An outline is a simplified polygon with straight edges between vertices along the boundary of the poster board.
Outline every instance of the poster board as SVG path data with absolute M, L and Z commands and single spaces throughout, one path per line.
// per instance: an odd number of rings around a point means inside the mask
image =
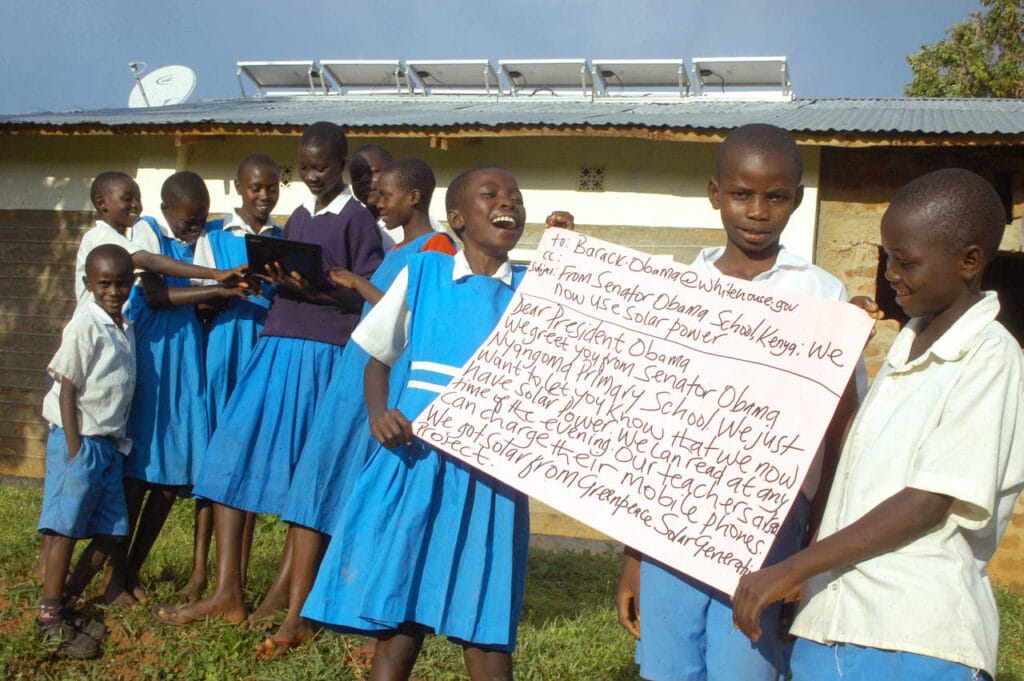
M 853 306 L 693 269 L 575 232 L 547 229 L 529 271 L 490 337 L 414 423 L 414 433 L 426 442 L 614 538 L 731 595 L 740 576 L 759 568 L 795 498 L 872 326 L 872 319 Z

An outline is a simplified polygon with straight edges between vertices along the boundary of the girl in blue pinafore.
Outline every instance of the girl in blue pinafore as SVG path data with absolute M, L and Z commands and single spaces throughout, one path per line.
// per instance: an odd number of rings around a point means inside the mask
M 529 525 L 526 496 L 412 437 L 408 425 L 440 392 L 496 326 L 525 270 L 508 265 L 507 254 L 519 239 L 525 215 L 514 177 L 499 168 L 482 168 L 455 178 L 448 189 L 449 221 L 466 246 L 454 259 L 427 252 L 411 259 L 407 269 L 352 337 L 374 356 L 367 368 L 367 396 L 374 436 L 383 443 L 374 450 L 359 473 L 302 614 L 338 630 L 365 633 L 379 638 L 373 664 L 398 676 L 409 675 L 424 632 L 445 635 L 462 645 L 471 677 L 511 678 L 510 651 L 514 648 L 524 585 Z M 375 387 L 388 376 L 375 368 L 394 364 L 402 347 L 410 368 L 404 390 L 390 397 L 391 410 L 371 401 L 371 369 Z M 490 257 L 493 275 L 474 274 L 478 263 Z M 382 328 L 394 329 L 391 339 Z
M 280 517 L 291 525 L 288 536 L 292 552 L 291 561 L 282 561 L 282 572 L 277 578 L 289 583 L 288 615 L 276 633 L 261 644 L 258 650 L 261 657 L 276 657 L 315 634 L 312 625 L 299 616 L 312 583 L 328 536 L 333 530 L 356 475 L 366 458 L 372 442 L 363 392 L 363 375 L 369 356 L 357 343 L 349 342 L 320 402 L 294 474 L 286 505 Z M 405 239 L 387 254 L 369 282 L 342 271 L 331 271 L 330 276 L 340 285 L 352 285 L 367 301 L 363 310 L 363 317 L 381 297 L 410 259 L 419 252 L 432 251 L 454 255 L 456 250 L 451 236 L 433 231 L 429 215 L 430 200 L 436 183 L 433 172 L 427 162 L 414 158 L 402 158 L 394 161 L 381 170 L 378 182 L 378 209 L 387 228 L 401 229 Z M 392 379 L 404 381 L 407 365 L 392 369 Z
M 136 388 L 128 418 L 127 433 L 133 444 L 125 463 L 125 491 L 129 514 L 131 546 L 118 552 L 112 560 L 113 571 L 108 585 L 107 600 L 125 604 L 144 595 L 137 575 L 179 491 L 193 484 L 209 435 L 205 399 L 202 331 L 193 303 L 234 293 L 219 286 L 190 288 L 190 280 L 144 273 L 130 296 L 127 313 L 134 326 L 138 345 Z M 200 176 L 184 171 L 170 176 L 162 188 L 162 222 L 145 216 L 134 227 L 133 240 L 144 249 L 192 264 L 195 240 L 205 228 L 210 196 Z
M 271 215 L 279 196 L 280 176 L 277 164 L 266 154 L 254 153 L 246 156 L 238 166 L 234 185 L 242 204 L 226 218 L 210 221 L 204 234 L 196 243 L 194 264 L 217 268 L 229 268 L 248 263 L 245 235 L 279 238 L 282 228 L 273 222 Z M 274 287 L 266 284 L 258 295 L 231 298 L 207 312 L 205 348 L 206 400 L 210 433 L 214 431 L 242 371 L 249 359 L 266 322 Z M 179 595 L 188 602 L 199 600 L 206 585 L 208 556 L 213 532 L 213 509 L 210 500 L 196 498 L 192 571 Z M 243 534 L 242 574 L 246 574 L 255 516 L 248 513 Z

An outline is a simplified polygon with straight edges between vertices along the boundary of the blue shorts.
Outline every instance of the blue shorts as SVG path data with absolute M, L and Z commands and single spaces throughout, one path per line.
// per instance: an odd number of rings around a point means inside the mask
M 128 519 L 123 484 L 123 471 L 124 459 L 112 438 L 83 436 L 81 449 L 72 461 L 68 462 L 69 455 L 66 437 L 63 428 L 55 427 L 50 430 L 47 442 L 46 468 L 42 511 L 38 527 L 40 531 L 46 531 L 73 538 L 85 538 L 100 535 L 125 536 L 128 530 Z
M 826 645 L 798 637 L 793 647 L 791 665 L 793 681 L 875 681 L 882 679 L 889 681 L 960 681 L 991 680 L 990 676 L 985 672 L 954 662 L 908 652 L 885 650 L 846 643 Z
M 761 619 L 762 637 L 755 644 L 734 626 L 730 596 L 645 557 L 641 564 L 639 609 L 641 637 L 637 643 L 636 658 L 642 678 L 654 681 L 775 681 L 786 676 L 787 650 L 780 627 L 781 603 L 777 602 L 765 609 Z M 801 494 L 786 519 L 765 561 L 765 566 L 780 562 L 800 549 L 809 514 L 809 503 Z

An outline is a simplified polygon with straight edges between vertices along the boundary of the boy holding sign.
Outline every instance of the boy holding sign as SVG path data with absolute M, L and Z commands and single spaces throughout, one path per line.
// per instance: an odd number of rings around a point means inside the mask
M 643 678 L 657 681 L 703 679 L 774 681 L 785 668 L 784 651 L 779 624 L 781 607 L 778 603 L 765 611 L 759 623 L 766 634 L 753 643 L 735 629 L 728 595 L 688 577 L 627 547 L 616 603 L 620 623 L 638 639 L 636 657 Z M 780 243 L 781 233 L 802 199 L 802 160 L 792 137 L 782 129 L 770 125 L 752 124 L 733 130 L 718 149 L 715 175 L 709 180 L 708 195 L 714 209 L 719 210 L 727 238 L 725 246 L 703 250 L 691 266 L 788 290 L 844 301 L 848 299 L 845 287 L 837 278 L 785 249 Z M 835 461 L 836 444 L 856 402 L 853 391 L 847 389 L 803 487 L 764 564 L 771 565 L 800 549 L 808 521 L 810 503 L 822 478 L 830 482 L 831 465 L 822 476 L 822 461 Z
M 995 292 L 981 292 L 982 273 L 997 251 L 1006 216 L 999 195 L 981 177 L 962 169 L 945 169 L 918 178 L 897 193 L 881 221 L 881 240 L 888 259 L 885 274 L 901 307 L 912 319 L 897 337 L 848 435 L 816 543 L 779 564 L 742 577 L 734 597 L 734 623 L 754 640 L 765 635 L 757 620 L 765 606 L 804 587 L 804 602 L 791 630 L 798 637 L 792 656 L 793 679 L 986 679 L 995 672 L 999 617 L 985 570 L 1011 517 L 1016 499 L 1024 484 L 1024 364 L 1017 341 L 995 320 L 1000 306 Z

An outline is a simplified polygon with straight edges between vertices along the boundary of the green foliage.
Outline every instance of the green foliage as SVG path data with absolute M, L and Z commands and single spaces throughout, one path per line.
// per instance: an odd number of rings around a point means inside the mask
M 957 24 L 945 32 L 949 37 L 921 47 L 921 51 L 907 58 L 913 73 L 913 81 L 903 90 L 907 96 L 942 97 L 979 97 L 1024 98 L 1024 0 L 980 0 L 981 11 L 972 14 L 969 20 Z

